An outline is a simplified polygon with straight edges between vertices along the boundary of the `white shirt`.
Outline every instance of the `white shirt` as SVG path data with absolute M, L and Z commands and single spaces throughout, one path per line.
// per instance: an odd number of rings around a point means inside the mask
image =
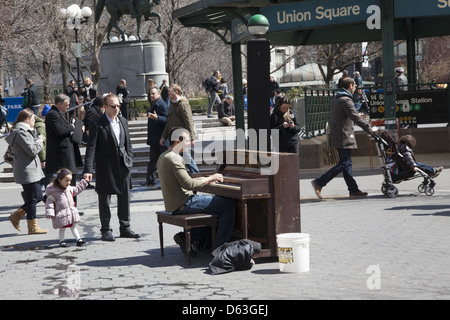
M 119 120 L 117 117 L 116 120 L 111 119 L 108 115 L 106 115 L 108 120 L 109 120 L 111 126 L 117 140 L 118 145 L 120 142 L 120 135 L 121 133 Z

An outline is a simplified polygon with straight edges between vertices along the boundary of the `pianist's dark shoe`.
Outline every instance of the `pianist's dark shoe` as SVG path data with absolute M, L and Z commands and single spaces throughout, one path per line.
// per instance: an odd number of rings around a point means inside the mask
M 186 255 L 187 255 L 186 248 L 186 241 L 184 232 L 180 232 L 176 234 L 175 234 L 173 238 L 175 242 L 179 245 L 182 252 Z M 196 257 L 197 255 L 195 249 L 191 243 L 190 257 Z

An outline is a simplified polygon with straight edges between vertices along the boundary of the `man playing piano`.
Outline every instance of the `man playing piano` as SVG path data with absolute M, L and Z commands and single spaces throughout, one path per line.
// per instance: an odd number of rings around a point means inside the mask
M 219 196 L 205 195 L 198 195 L 193 192 L 195 189 L 208 184 L 218 183 L 223 181 L 223 176 L 219 172 L 207 177 L 192 178 L 186 170 L 185 163 L 180 153 L 185 152 L 191 144 L 189 131 L 180 127 L 173 127 L 170 132 L 170 144 L 169 149 L 160 156 L 157 163 L 157 168 L 160 180 L 164 202 L 165 210 L 177 214 L 204 213 L 213 214 L 218 216 L 218 223 L 216 235 L 216 247 L 230 241 L 234 226 L 235 212 L 235 200 Z M 206 228 L 197 228 L 191 231 L 191 236 L 194 247 L 200 248 L 204 247 L 209 233 Z M 180 232 L 174 236 L 174 240 L 180 247 L 185 254 L 185 242 L 184 233 Z

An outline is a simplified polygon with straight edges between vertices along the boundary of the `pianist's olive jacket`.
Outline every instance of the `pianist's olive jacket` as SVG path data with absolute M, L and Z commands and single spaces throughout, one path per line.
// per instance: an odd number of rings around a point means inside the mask
M 157 164 L 158 175 L 160 180 L 163 198 L 164 200 L 165 210 L 171 212 L 175 211 L 181 207 L 193 194 L 192 190 L 201 187 L 203 181 L 192 179 L 186 170 L 184 161 L 182 157 L 171 150 L 166 150 L 159 158 Z

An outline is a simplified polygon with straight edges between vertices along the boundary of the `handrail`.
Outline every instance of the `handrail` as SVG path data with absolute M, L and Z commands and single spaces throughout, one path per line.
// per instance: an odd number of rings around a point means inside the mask
M 304 139 L 308 139 L 315 136 L 319 136 L 326 133 L 326 125 L 330 118 L 330 107 L 331 101 L 334 97 L 335 94 L 338 89 L 329 88 L 325 88 L 303 87 L 305 102 L 305 130 Z M 441 90 L 445 89 L 449 91 L 448 105 L 450 109 L 450 82 L 439 82 L 435 83 L 417 83 L 404 85 L 408 87 L 409 91 L 418 91 Z M 383 92 L 383 87 L 375 86 L 366 86 L 360 88 L 370 93 Z M 397 93 L 406 92 L 408 91 L 397 91 Z M 450 116 L 450 110 L 449 112 L 449 118 Z

